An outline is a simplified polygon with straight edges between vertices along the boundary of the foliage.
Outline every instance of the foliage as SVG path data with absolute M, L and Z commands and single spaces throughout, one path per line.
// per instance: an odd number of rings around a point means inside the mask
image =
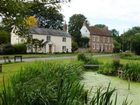
M 100 67 L 98 72 L 102 74 L 109 75 L 114 76 L 112 75 L 116 75 L 117 70 L 116 72 L 114 65 L 113 67 L 113 63 L 108 63 L 104 64 L 104 65 Z
M 39 18 L 40 16 L 40 18 L 44 18 L 45 20 L 46 21 L 42 20 L 43 23 L 41 24 L 45 23 L 45 27 L 54 28 L 60 29 L 60 26 L 62 29 L 62 24 L 63 18 L 62 14 L 59 12 L 57 7 L 60 7 L 59 3 L 66 2 L 70 2 L 70 0 L 65 0 L 61 1 L 55 0 L 34 0 L 31 2 L 28 0 L 27 1 L 21 0 L 0 0 L 0 17 L 1 15 L 3 19 L 2 20 L 3 27 L 8 29 L 9 34 L 10 34 L 11 28 L 13 25 L 17 27 L 19 32 L 18 33 L 19 35 L 24 37 L 28 39 L 26 40 L 29 41 L 29 26 L 26 21 L 26 17 L 27 18 L 31 16 L 35 16 Z M 42 15 L 42 16 L 40 15 L 41 13 Z M 39 20 L 41 19 L 37 19 Z M 47 25 L 46 23 L 47 21 Z
M 14 54 L 15 52 L 15 50 L 13 46 L 9 44 L 4 44 L 0 45 L 0 54 Z
M 81 39 L 81 43 L 80 44 L 82 48 L 88 48 L 89 46 L 89 38 L 87 37 L 82 37 Z
M 9 41 L 10 37 L 9 33 L 7 31 L 3 30 L 0 29 L 0 44 L 5 44 L 11 42 Z
M 80 83 L 79 79 L 81 76 L 81 72 L 82 68 L 80 65 L 80 63 L 72 64 L 67 63 L 63 64 L 40 62 L 36 62 L 35 64 L 28 66 L 25 68 L 23 68 L 21 72 L 12 77 L 11 84 L 7 88 L 4 84 L 4 88 L 2 92 L 0 92 L 0 105 L 86 105 L 98 105 L 99 103 L 103 105 L 116 105 L 117 103 L 117 96 L 116 94 L 116 98 L 112 98 L 115 89 L 110 89 L 110 84 L 108 87 L 105 91 L 102 91 L 102 88 L 99 88 L 95 93 L 92 99 L 89 98 L 89 96 L 88 91 L 84 91 L 84 87 Z
M 91 56 L 86 56 L 85 54 L 81 53 L 82 54 L 78 54 L 77 59 L 80 61 L 84 62 L 86 64 L 93 64 L 98 65 L 99 63 L 99 61 Z
M 11 89 L 11 90 L 13 94 L 8 94 L 6 95 L 10 95 L 9 98 L 11 100 L 7 100 L 8 105 L 43 105 L 47 104 L 54 105 L 75 105 L 77 102 L 80 105 L 84 102 L 83 97 L 83 86 L 80 85 L 79 80 L 82 68 L 79 64 L 80 63 L 74 64 L 56 64 L 43 62 L 39 62 L 24 68 L 24 70 L 23 71 L 16 75 L 12 78 Z
M 44 45 L 43 41 L 44 43 L 44 40 L 34 39 L 32 39 L 32 44 L 35 49 L 35 53 L 37 53 L 38 48 L 41 49 Z
M 72 37 L 73 41 L 77 43 L 79 48 L 80 47 L 81 47 L 80 43 L 81 45 L 81 34 L 80 30 L 82 27 L 84 22 L 87 21 L 85 16 L 81 14 L 74 14 L 74 15 L 70 17 L 69 26 L 68 24 L 69 29 L 68 30 Z M 88 22 L 87 23 L 88 25 Z
M 106 27 L 106 25 L 102 24 L 97 24 L 93 26 L 97 27 L 102 28 Z
M 132 45 L 134 46 L 131 45 L 135 42 L 135 39 L 136 35 L 140 33 L 140 27 L 136 26 L 138 27 L 133 27 L 127 31 L 123 33 L 122 37 L 123 45 L 123 51 L 124 51 L 128 50 L 133 51 L 131 50 L 136 51 L 132 49 L 134 48 L 132 47 L 135 47 L 135 49 L 139 47 L 137 46 Z M 136 39 L 139 40 L 139 39 L 140 38 Z M 137 40 L 137 42 L 138 42 L 138 41 Z
M 133 57 L 135 56 L 135 54 L 130 52 L 124 52 L 119 54 L 120 58 L 124 58 Z
M 133 38 L 132 47 L 132 51 L 133 51 L 138 55 L 140 55 L 140 33 L 136 34 L 135 34 Z
M 119 52 L 123 49 L 121 48 L 122 46 L 122 40 L 120 36 L 119 37 L 119 32 L 115 29 L 113 29 L 110 31 L 113 37 L 113 41 L 114 39 L 113 43 L 114 45 L 113 52 L 117 53 L 116 52 L 118 53 Z
M 17 45 L 13 45 L 13 46 L 15 50 L 15 54 L 25 54 L 26 52 L 26 44 L 15 44 Z
M 119 58 L 115 57 L 114 56 L 112 63 L 107 63 L 100 67 L 99 72 L 100 73 L 107 75 L 111 75 L 112 76 L 117 75 L 117 71 L 122 65 L 121 66 Z
M 54 29 L 63 30 L 63 16 L 59 11 L 58 9 L 54 7 L 50 7 L 45 9 L 45 6 L 43 10 L 43 12 L 42 10 L 40 14 L 37 14 L 37 17 L 39 21 L 39 27 L 51 28 Z
M 77 41 L 76 43 L 73 39 L 72 41 L 72 52 L 76 51 L 78 48 L 78 46 Z
M 135 81 L 140 82 L 140 64 L 138 63 L 127 63 L 127 64 L 123 66 L 123 78 L 128 80 L 129 78 L 131 81 Z
M 29 16 L 28 18 L 27 16 L 26 22 L 29 27 L 32 27 L 37 26 L 37 18 L 36 20 L 35 16 Z

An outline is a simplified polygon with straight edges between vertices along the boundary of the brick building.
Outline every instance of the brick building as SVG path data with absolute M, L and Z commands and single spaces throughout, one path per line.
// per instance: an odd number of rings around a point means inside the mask
M 87 37 L 88 35 L 90 39 L 89 44 L 90 48 L 92 52 L 113 52 L 113 39 L 111 34 L 107 27 L 101 28 L 93 26 L 91 26 L 85 29 L 85 25 L 83 25 L 83 27 L 81 29 L 81 34 L 85 36 L 85 35 L 87 31 Z
M 89 27 L 90 35 L 90 40 L 89 44 L 92 52 L 113 52 L 113 39 L 111 34 L 107 27 L 101 28 L 93 26 L 91 27 Z

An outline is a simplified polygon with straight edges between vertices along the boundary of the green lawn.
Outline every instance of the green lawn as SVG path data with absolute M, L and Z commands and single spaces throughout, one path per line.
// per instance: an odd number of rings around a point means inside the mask
M 3 83 L 3 77 L 6 84 L 7 83 L 8 83 L 10 77 L 20 71 L 21 68 L 26 66 L 35 62 L 36 62 L 38 61 L 35 61 L 31 62 L 27 62 L 17 63 L 5 64 L 4 63 L 2 68 L 3 70 L 2 71 L 4 72 L 0 73 L 0 89 L 2 87 Z M 65 60 L 51 60 L 47 62 L 59 62 L 63 63 L 64 62 L 73 62 L 77 60 L 74 59 L 69 59 Z
M 7 83 L 10 77 L 16 73 L 16 72 L 20 71 L 21 68 L 28 65 L 34 63 L 32 62 L 24 62 L 20 63 L 15 63 L 7 64 L 3 64 L 3 71 L 4 72 L 0 73 L 0 87 L 2 87 L 3 81 L 3 76 L 6 84 Z M 104 63 L 108 63 L 112 61 L 112 57 L 100 57 L 96 58 L 101 62 Z M 51 60 L 47 62 L 62 62 L 60 63 L 67 62 L 73 62 L 77 60 L 75 59 L 69 59 L 65 60 Z M 131 62 L 139 62 L 140 64 L 140 61 L 138 60 L 129 60 L 121 59 L 120 62 L 124 64 L 124 63 Z

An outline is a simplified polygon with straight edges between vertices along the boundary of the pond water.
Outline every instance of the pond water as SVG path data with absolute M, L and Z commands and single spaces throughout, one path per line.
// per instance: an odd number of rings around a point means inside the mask
M 129 82 L 124 80 L 119 79 L 121 78 L 107 76 L 100 74 L 99 74 L 95 72 L 87 71 L 89 72 L 84 72 L 82 83 L 85 85 L 85 89 L 91 89 L 91 87 L 94 92 L 97 88 L 101 87 L 105 88 L 108 87 L 108 84 L 111 83 L 111 88 L 115 88 L 118 95 L 118 105 L 122 105 L 119 103 L 122 103 L 123 99 L 124 101 L 126 97 L 128 97 L 128 101 L 130 102 L 133 101 L 132 104 L 133 105 L 140 105 L 140 83 L 136 83 L 132 82 L 130 84 L 130 90 L 128 90 L 128 86 Z M 114 96 L 115 98 L 115 93 Z

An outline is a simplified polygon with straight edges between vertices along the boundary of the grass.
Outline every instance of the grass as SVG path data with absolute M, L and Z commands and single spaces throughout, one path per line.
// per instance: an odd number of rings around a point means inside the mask
M 100 62 L 105 63 L 103 64 L 107 63 L 111 63 L 113 58 L 114 57 L 99 57 L 96 59 Z M 131 62 L 136 63 L 140 63 L 140 61 L 138 60 L 130 60 L 124 59 L 120 59 L 120 63 L 123 64 L 125 64 Z
M 39 62 L 35 62 L 29 65 L 24 68 L 18 73 L 11 78 L 11 81 L 9 87 L 4 87 L 4 88 L 0 94 L 0 105 L 100 105 L 117 105 L 117 94 L 115 98 L 112 97 L 114 92 L 115 92 L 115 89 L 110 89 L 110 84 L 107 89 L 103 90 L 102 88 L 97 89 L 97 90 L 91 98 L 89 97 L 90 91 L 88 90 L 84 91 L 84 86 L 80 84 L 81 75 L 83 70 L 82 63 L 80 62 L 74 62 L 75 60 L 66 61 L 66 63 L 64 60 L 60 62 L 56 61 L 45 62 L 41 61 Z M 127 105 L 127 101 L 123 101 L 125 102 L 121 105 Z
M 10 58 L 14 58 L 14 56 L 18 56 L 19 55 L 23 57 L 24 58 L 38 58 L 51 57 L 55 57 L 68 56 L 74 56 L 78 54 L 69 53 L 71 54 L 20 54 L 6 55 L 0 55 L 0 60 L 4 59 L 3 58 L 3 56 L 9 56 Z
M 9 78 L 18 72 L 19 72 L 19 71 L 21 68 L 30 64 L 33 64 L 35 61 L 31 62 L 25 62 L 17 63 L 5 64 L 4 63 L 2 68 L 3 70 L 2 71 L 4 72 L 0 73 L 0 90 L 3 84 L 3 77 L 4 79 L 6 84 L 9 80 Z M 52 63 L 59 62 L 63 63 L 66 62 L 64 63 L 68 62 L 67 63 L 76 61 L 73 59 L 68 59 L 66 60 L 51 60 L 48 62 L 54 62 Z

